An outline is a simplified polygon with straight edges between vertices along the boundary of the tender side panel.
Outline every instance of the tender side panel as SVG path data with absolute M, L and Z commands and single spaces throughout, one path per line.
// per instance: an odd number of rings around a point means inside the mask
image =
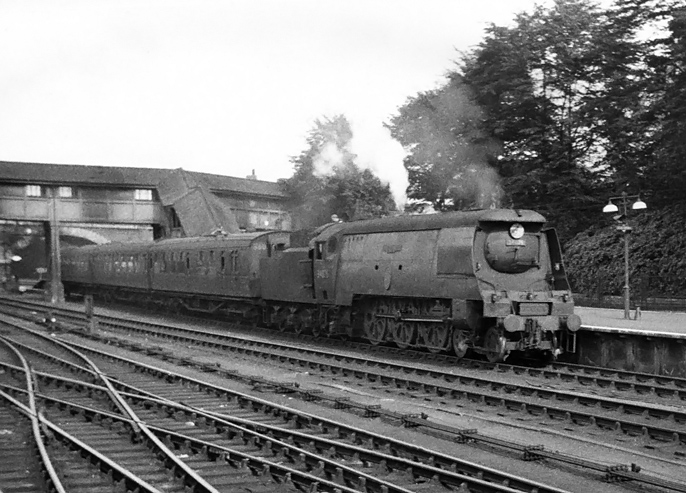
M 264 299 L 270 301 L 282 301 L 300 303 L 314 303 L 312 285 L 312 261 L 309 257 L 309 248 L 294 248 L 282 252 L 279 256 L 261 259 L 262 294 Z

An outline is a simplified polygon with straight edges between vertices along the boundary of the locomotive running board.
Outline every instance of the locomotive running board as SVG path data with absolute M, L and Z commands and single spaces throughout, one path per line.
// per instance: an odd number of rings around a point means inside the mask
M 375 317 L 380 318 L 392 319 L 396 321 L 409 322 L 415 322 L 442 323 L 449 322 L 451 319 L 444 319 L 425 317 L 427 318 L 419 317 L 407 317 L 399 316 L 391 314 L 375 314 Z

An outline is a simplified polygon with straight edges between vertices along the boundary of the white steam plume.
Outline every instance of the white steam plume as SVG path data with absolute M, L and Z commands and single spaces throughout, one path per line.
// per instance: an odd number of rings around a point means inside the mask
M 349 120 L 352 133 L 352 137 L 344 149 L 340 149 L 335 142 L 327 142 L 313 159 L 314 171 L 315 176 L 330 176 L 336 167 L 344 166 L 348 154 L 354 155 L 354 162 L 359 168 L 371 170 L 383 183 L 388 184 L 398 210 L 402 211 L 407 201 L 406 191 L 409 184 L 407 172 L 404 166 L 403 161 L 407 153 L 403 148 L 401 144 L 392 138 L 389 131 L 382 124 L 370 125 L 363 125 Z
M 335 167 L 340 167 L 344 162 L 344 154 L 337 146 L 334 142 L 327 142 L 315 157 L 313 160 L 314 170 L 314 176 L 327 176 L 332 175 Z
M 361 168 L 369 169 L 384 183 L 388 183 L 396 205 L 397 209 L 402 211 L 407 200 L 406 191 L 409 184 L 407 172 L 403 163 L 407 153 L 399 142 L 392 138 L 389 131 L 382 124 L 364 125 L 351 121 L 353 137 L 350 143 L 350 151 L 357 156 L 355 162 Z

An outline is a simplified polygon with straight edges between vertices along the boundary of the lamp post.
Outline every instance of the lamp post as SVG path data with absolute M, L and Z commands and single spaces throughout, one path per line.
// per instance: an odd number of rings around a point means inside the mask
M 613 218 L 620 223 L 615 228 L 624 233 L 624 253 L 625 281 L 623 289 L 624 299 L 624 319 L 630 319 L 630 298 L 629 275 L 629 234 L 632 229 L 626 222 L 628 210 L 627 206 L 630 199 L 637 199 L 630 208 L 633 210 L 643 210 L 647 208 L 646 203 L 641 200 L 639 195 L 629 195 L 624 191 L 621 196 L 615 197 L 610 197 L 608 203 L 603 209 L 603 213 L 615 213 L 619 211 L 618 206 L 613 201 L 621 201 L 623 213 L 613 216 Z

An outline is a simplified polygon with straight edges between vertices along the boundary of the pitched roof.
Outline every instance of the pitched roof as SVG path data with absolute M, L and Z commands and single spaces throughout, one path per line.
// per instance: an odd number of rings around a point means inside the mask
M 8 182 L 53 185 L 109 185 L 135 187 L 156 187 L 173 169 L 136 168 L 132 167 L 115 167 L 34 163 L 0 161 L 0 181 Z M 226 192 L 287 198 L 288 196 L 278 183 L 188 171 L 187 172 L 203 183 L 214 192 Z

